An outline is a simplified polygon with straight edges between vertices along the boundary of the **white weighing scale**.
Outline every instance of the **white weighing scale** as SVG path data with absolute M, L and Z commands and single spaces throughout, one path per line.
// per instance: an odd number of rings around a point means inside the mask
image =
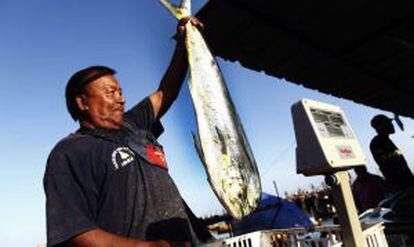
M 365 165 L 366 160 L 359 143 L 343 111 L 337 106 L 323 103 L 307 99 L 304 99 L 294 104 L 291 109 L 293 120 L 296 139 L 297 143 L 296 152 L 297 172 L 306 176 L 321 175 L 325 175 L 325 181 L 332 188 L 333 196 L 337 209 L 344 239 L 344 245 L 347 247 L 363 247 L 367 246 L 366 242 L 363 235 L 351 189 L 347 170 L 357 166 Z

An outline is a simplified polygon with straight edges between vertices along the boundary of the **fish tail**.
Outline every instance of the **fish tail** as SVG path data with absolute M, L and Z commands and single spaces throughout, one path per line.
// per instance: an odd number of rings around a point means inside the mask
M 159 0 L 159 1 L 172 15 L 178 19 L 181 19 L 185 17 L 191 16 L 191 0 L 181 0 L 180 4 L 178 5 L 176 5 L 169 0 Z

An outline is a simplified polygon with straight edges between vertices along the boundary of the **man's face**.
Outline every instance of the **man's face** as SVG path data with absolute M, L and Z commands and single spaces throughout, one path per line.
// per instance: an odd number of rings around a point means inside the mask
M 381 131 L 386 134 L 393 134 L 395 133 L 395 129 L 392 123 L 392 122 L 391 118 L 390 120 L 385 120 L 381 125 L 381 129 L 382 129 Z
M 390 134 L 394 134 L 395 133 L 395 129 L 393 125 L 391 119 L 388 123 L 388 130 Z
M 125 107 L 125 103 L 120 86 L 116 79 L 113 75 L 106 75 L 86 85 L 85 89 L 85 93 L 83 96 L 82 102 L 84 109 L 81 108 L 88 118 L 85 120 L 94 126 L 109 129 L 117 129 L 121 128 Z

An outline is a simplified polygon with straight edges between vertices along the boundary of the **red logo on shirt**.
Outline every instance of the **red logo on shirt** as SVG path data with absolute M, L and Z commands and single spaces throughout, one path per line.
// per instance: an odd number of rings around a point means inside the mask
M 157 146 L 149 145 L 147 145 L 146 148 L 148 160 L 153 164 L 168 170 L 168 167 L 166 162 L 165 155 L 162 148 Z

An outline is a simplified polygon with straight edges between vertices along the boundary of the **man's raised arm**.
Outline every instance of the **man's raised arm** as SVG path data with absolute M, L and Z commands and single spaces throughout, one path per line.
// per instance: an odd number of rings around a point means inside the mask
M 188 17 L 180 20 L 177 28 L 178 33 L 177 44 L 170 64 L 160 83 L 159 87 L 156 92 L 150 95 L 150 99 L 152 103 L 155 117 L 157 119 L 161 118 L 170 107 L 175 100 L 178 96 L 180 90 L 185 78 L 188 66 L 186 55 L 186 51 L 184 39 L 185 31 L 185 25 L 189 20 L 195 26 L 200 29 L 203 29 L 203 25 L 199 20 L 194 17 Z

